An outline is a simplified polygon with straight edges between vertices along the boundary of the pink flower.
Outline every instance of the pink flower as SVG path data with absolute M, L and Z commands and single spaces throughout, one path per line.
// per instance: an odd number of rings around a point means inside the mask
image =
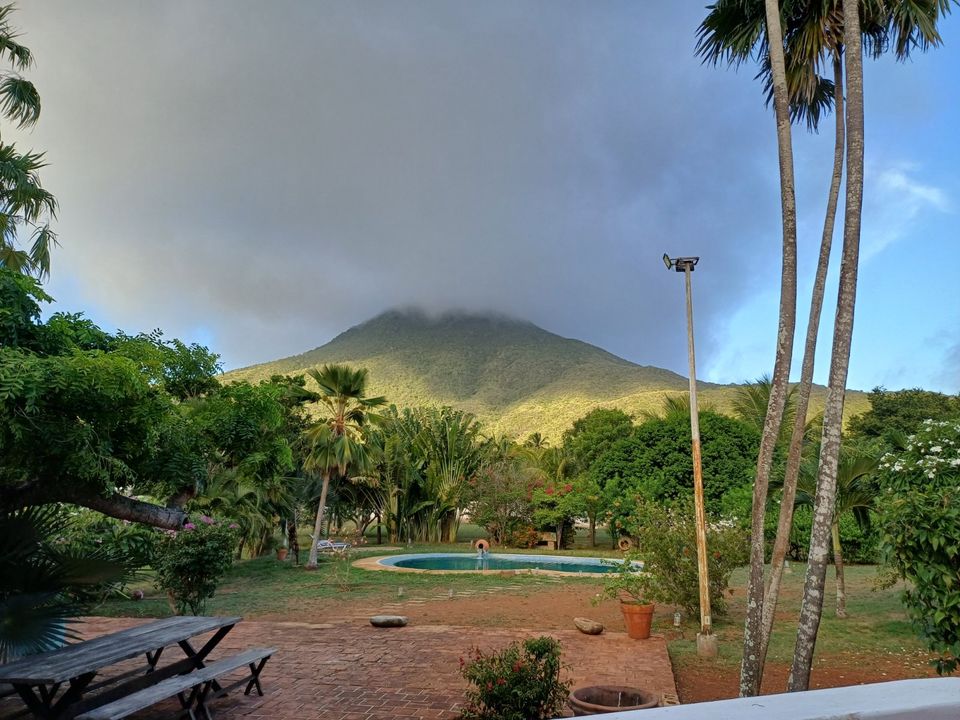
M 193 523 L 189 522 L 184 524 L 184 526 L 183 526 L 185 530 L 191 530 L 196 529 L 196 525 Z
M 230 523 L 228 527 L 230 529 L 238 529 L 239 527 L 239 525 L 235 523 Z
M 205 515 L 201 515 L 200 517 L 200 521 L 204 523 L 204 524 L 211 525 L 215 523 L 214 519 L 212 517 Z

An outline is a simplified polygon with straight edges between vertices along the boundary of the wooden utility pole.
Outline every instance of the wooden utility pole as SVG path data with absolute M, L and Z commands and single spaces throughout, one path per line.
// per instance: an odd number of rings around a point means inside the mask
M 696 539 L 698 571 L 700 617 L 700 631 L 697 636 L 697 646 L 698 656 L 705 658 L 716 658 L 718 651 L 717 638 L 712 632 L 711 605 L 709 591 L 709 574 L 706 535 L 706 522 L 702 472 L 701 443 L 700 438 L 696 378 L 691 273 L 700 258 L 692 257 L 671 259 L 665 254 L 663 260 L 668 268 L 675 268 L 677 272 L 683 272 L 685 278 L 689 373 L 690 413 L 695 510 Z

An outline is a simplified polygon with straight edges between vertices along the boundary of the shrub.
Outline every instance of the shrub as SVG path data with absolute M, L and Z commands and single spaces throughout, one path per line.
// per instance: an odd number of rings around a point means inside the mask
M 625 595 L 627 600 L 643 604 L 653 603 L 658 601 L 663 597 L 655 570 L 649 563 L 645 564 L 642 569 L 636 564 L 638 557 L 637 553 L 631 552 L 624 556 L 623 560 L 609 563 L 617 568 L 615 572 L 609 574 L 605 577 L 603 590 L 594 600 L 594 605 L 604 599 L 620 599 Z
M 184 614 L 188 611 L 195 615 L 203 612 L 207 600 L 213 596 L 222 577 L 231 566 L 237 541 L 236 525 L 220 523 L 202 515 L 199 523 L 186 523 L 183 530 L 169 533 L 163 544 L 156 563 L 156 587 L 167 592 L 178 614 Z
M 653 568 L 657 581 L 657 595 L 661 601 L 682 607 L 689 615 L 699 614 L 699 593 L 696 542 L 696 529 L 692 505 L 663 506 L 650 502 L 639 502 L 627 520 L 630 533 L 638 538 L 640 557 Z M 748 533 L 733 522 L 720 520 L 709 524 L 707 530 L 708 565 L 711 607 L 714 614 L 720 615 L 726 612 L 726 597 L 732 572 L 747 563 L 749 556 Z
M 939 674 L 954 672 L 960 663 L 960 500 L 960 422 L 926 420 L 899 452 L 886 454 L 880 461 L 880 479 L 885 491 L 878 503 L 881 516 L 881 548 L 888 562 L 909 584 L 903 595 L 903 600 L 914 625 L 938 656 L 934 661 Z
M 64 543 L 81 554 L 90 555 L 105 550 L 125 559 L 128 565 L 139 568 L 154 564 L 163 536 L 162 532 L 156 528 L 138 523 L 113 518 L 91 510 L 78 508 L 69 512 L 71 521 L 69 531 L 63 534 Z
M 461 672 L 464 678 L 474 686 L 466 692 L 468 705 L 460 713 L 463 720 L 543 720 L 560 716 L 569 691 L 570 681 L 560 681 L 561 660 L 560 643 L 553 638 L 541 636 L 512 644 L 498 653 L 486 654 L 479 650 L 473 650 L 473 660 L 468 663 L 461 657 Z

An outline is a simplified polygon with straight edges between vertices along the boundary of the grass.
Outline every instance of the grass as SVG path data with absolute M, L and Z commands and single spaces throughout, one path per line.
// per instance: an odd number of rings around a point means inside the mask
M 432 552 L 474 552 L 468 541 L 452 545 L 417 544 L 385 550 L 371 544 L 351 551 L 345 560 L 331 554 L 320 554 L 318 570 L 309 572 L 288 562 L 280 563 L 272 556 L 240 561 L 234 566 L 225 578 L 215 597 L 207 603 L 206 614 L 245 615 L 289 615 L 296 618 L 305 605 L 325 600 L 343 602 L 366 601 L 381 603 L 393 601 L 400 586 L 408 597 L 430 597 L 451 591 L 484 590 L 504 585 L 504 576 L 458 573 L 440 575 L 429 573 L 400 573 L 364 570 L 353 567 L 351 562 L 364 556 Z M 172 614 L 165 596 L 153 587 L 151 574 L 146 575 L 130 589 L 143 591 L 145 599 L 138 601 L 124 598 L 107 601 L 95 610 L 96 614 L 108 616 L 163 617 Z M 555 584 L 555 580 L 534 575 L 510 576 L 510 585 L 524 594 Z M 613 550 L 582 547 L 560 553 L 541 548 L 514 551 L 533 554 L 561 554 L 575 556 L 613 556 Z M 597 581 L 571 577 L 569 582 L 591 584 Z M 307 552 L 301 550 L 301 561 L 306 562 Z
M 926 667 L 928 653 L 911 626 L 900 601 L 901 587 L 876 589 L 876 570 L 875 566 L 849 566 L 846 572 L 848 618 L 836 618 L 833 577 L 828 577 L 823 614 L 816 648 L 817 658 L 847 656 L 851 658 L 914 657 L 919 667 Z M 768 662 L 789 664 L 793 655 L 797 618 L 803 583 L 803 566 L 797 566 L 791 574 L 784 576 L 784 584 L 778 609 L 778 621 L 773 634 L 768 654 Z M 719 665 L 739 666 L 741 656 L 747 574 L 744 568 L 735 573 L 732 580 L 733 592 L 728 615 L 715 620 L 714 627 L 720 646 Z M 669 645 L 674 667 L 693 667 L 705 664 L 695 656 L 695 624 L 691 621 L 686 627 L 683 638 L 676 638 Z

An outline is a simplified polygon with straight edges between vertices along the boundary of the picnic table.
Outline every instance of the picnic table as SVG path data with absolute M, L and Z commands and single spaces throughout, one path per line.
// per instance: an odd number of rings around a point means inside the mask
M 205 660 L 209 654 L 242 618 L 237 617 L 178 616 L 155 621 L 48 652 L 21 658 L 0 667 L 0 682 L 12 685 L 33 715 L 39 718 L 71 718 L 149 687 L 175 675 L 183 675 L 205 667 Z M 105 668 L 141 655 L 146 657 L 146 666 L 113 676 L 95 684 L 93 680 Z M 159 659 L 167 647 L 179 647 L 185 657 L 158 668 Z M 193 637 L 214 631 L 213 635 L 198 650 L 190 643 Z M 111 687 L 91 697 L 84 697 L 90 692 L 105 686 Z

